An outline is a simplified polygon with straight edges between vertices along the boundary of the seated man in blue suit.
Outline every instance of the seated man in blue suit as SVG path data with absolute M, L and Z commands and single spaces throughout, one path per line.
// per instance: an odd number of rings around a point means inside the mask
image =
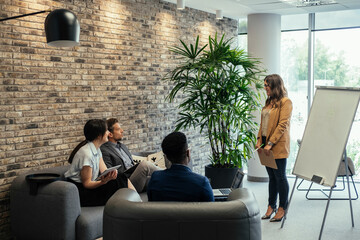
M 190 150 L 189 152 L 186 136 L 180 132 L 173 132 L 165 137 L 161 146 L 166 158 L 173 164 L 169 169 L 157 171 L 153 173 L 147 188 L 148 201 L 173 201 L 196 202 L 214 201 L 213 191 L 207 178 L 201 175 L 192 172 L 190 168 L 187 166 L 190 161 Z

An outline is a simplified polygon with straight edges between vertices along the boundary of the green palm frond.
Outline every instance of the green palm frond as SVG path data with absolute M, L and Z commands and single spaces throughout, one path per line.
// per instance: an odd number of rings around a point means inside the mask
M 253 113 L 259 110 L 261 93 L 256 90 L 262 88 L 262 82 L 260 78 L 263 71 L 260 66 L 260 61 L 254 58 L 250 58 L 243 49 L 232 48 L 233 38 L 226 39 L 224 34 L 219 38 L 216 33 L 214 37 L 209 36 L 208 43 L 203 46 L 199 46 L 200 39 L 198 35 L 194 44 L 187 45 L 184 41 L 180 40 L 180 47 L 176 46 L 169 49 L 184 60 L 169 72 L 163 79 L 173 85 L 173 87 L 166 99 L 172 103 L 181 92 L 179 108 L 179 117 L 176 123 L 176 130 L 194 128 L 199 129 L 200 133 L 208 138 L 212 151 L 210 158 L 213 165 L 221 165 L 241 167 L 243 162 L 250 158 L 252 153 L 252 148 L 256 140 L 255 132 L 257 127 Z

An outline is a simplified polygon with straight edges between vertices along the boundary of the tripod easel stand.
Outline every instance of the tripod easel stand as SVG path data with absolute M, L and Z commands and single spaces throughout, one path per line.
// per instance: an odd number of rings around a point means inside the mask
M 354 227 L 353 215 L 349 179 L 349 173 L 346 152 L 346 145 L 359 102 L 360 98 L 360 88 L 328 87 L 317 87 L 317 88 L 306 125 L 304 133 L 292 173 L 296 176 L 295 182 L 290 196 L 289 203 L 284 216 L 281 228 L 283 228 L 294 192 L 298 178 L 299 178 L 331 188 L 327 199 L 327 203 L 320 232 L 319 236 L 319 240 L 321 239 L 322 234 L 332 194 L 334 189 L 339 167 L 344 155 L 345 155 L 345 163 L 347 183 L 349 192 L 349 198 L 352 226 Z
M 346 174 L 348 189 L 348 193 L 349 199 L 348 197 L 350 207 L 350 211 L 351 217 L 352 227 L 354 227 L 354 219 L 353 214 L 352 201 L 350 187 L 349 176 L 348 161 L 346 157 L 346 151 L 344 151 L 345 158 Z M 327 201 L 327 203 L 323 219 L 319 236 L 319 240 L 321 239 L 322 234 L 329 206 L 334 186 L 332 186 L 329 193 Z M 282 229 L 284 225 L 287 215 L 288 210 L 290 206 L 291 201 L 293 196 L 296 184 L 299 177 L 297 175 L 293 186 L 288 204 L 288 206 L 285 212 L 285 213 L 281 226 Z

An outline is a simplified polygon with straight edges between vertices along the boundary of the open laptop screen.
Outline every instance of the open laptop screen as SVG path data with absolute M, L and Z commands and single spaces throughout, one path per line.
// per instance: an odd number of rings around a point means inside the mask
M 239 170 L 237 171 L 232 183 L 231 188 L 231 189 L 235 189 L 240 187 L 244 176 L 244 173 Z

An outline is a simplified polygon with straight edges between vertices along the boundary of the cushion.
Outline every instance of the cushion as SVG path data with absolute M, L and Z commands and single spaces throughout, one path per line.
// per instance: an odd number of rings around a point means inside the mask
M 139 163 L 142 161 L 149 161 L 153 163 L 157 166 L 164 169 L 166 168 L 165 158 L 163 152 L 161 151 L 159 152 L 153 153 L 145 152 L 135 153 L 132 157 L 135 163 Z
M 104 206 L 98 206 L 94 207 L 82 207 L 81 209 L 81 213 L 76 222 L 76 239 L 81 240 L 94 239 L 102 237 L 103 224 L 103 220 L 102 215 L 103 217 Z

